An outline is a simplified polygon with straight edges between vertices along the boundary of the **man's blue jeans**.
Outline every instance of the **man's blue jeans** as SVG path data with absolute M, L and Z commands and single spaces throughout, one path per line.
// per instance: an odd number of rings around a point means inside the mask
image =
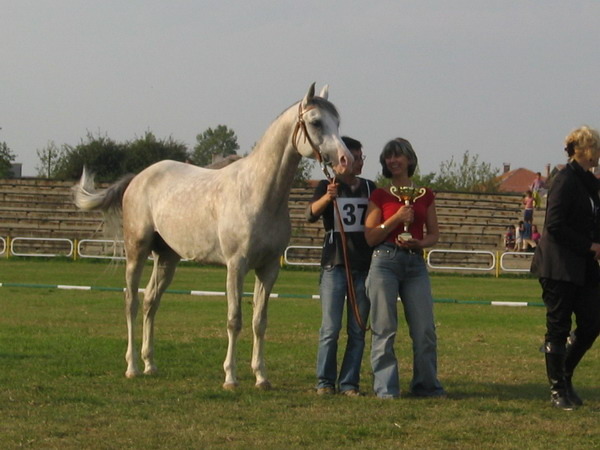
M 317 375 L 318 381 L 317 388 L 329 387 L 333 388 L 337 387 L 340 392 L 354 389 L 359 390 L 360 369 L 365 343 L 365 332 L 359 327 L 352 308 L 348 301 L 347 309 L 347 329 L 348 339 L 338 379 L 337 374 L 337 358 L 338 340 L 341 328 L 347 289 L 346 275 L 344 266 L 335 266 L 330 268 L 323 268 L 321 273 L 320 292 L 320 297 L 322 309 L 322 321 L 319 336 L 319 346 L 317 356 Z M 365 293 L 365 287 L 366 271 L 353 271 L 353 279 L 358 307 L 363 324 L 367 323 L 369 311 L 369 302 Z
M 400 296 L 413 345 L 413 376 L 410 386 L 411 394 L 419 396 L 437 396 L 446 394 L 437 378 L 437 342 L 433 312 L 433 302 L 430 282 L 425 262 L 421 254 L 407 252 L 391 244 L 381 244 L 374 251 L 366 286 L 367 293 L 371 302 L 371 321 L 372 337 L 371 362 L 374 375 L 374 389 L 377 396 L 383 398 L 394 398 L 400 396 L 398 364 L 394 349 L 394 344 L 398 326 L 397 299 Z

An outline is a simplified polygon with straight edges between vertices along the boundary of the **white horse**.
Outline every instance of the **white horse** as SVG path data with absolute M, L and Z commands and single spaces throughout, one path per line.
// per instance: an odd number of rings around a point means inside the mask
M 224 365 L 225 377 L 224 388 L 231 389 L 237 387 L 236 366 L 236 342 L 242 326 L 241 302 L 244 277 L 250 269 L 255 271 L 253 326 L 254 340 L 251 366 L 256 378 L 256 387 L 269 389 L 264 360 L 264 339 L 267 323 L 267 307 L 269 296 L 279 272 L 279 259 L 289 241 L 291 230 L 288 206 L 288 198 L 295 173 L 302 156 L 316 158 L 334 166 L 343 173 L 351 168 L 352 156 L 339 137 L 339 117 L 335 108 L 327 99 L 327 86 L 316 97 L 313 84 L 304 98 L 281 114 L 270 126 L 253 151 L 246 157 L 216 171 L 168 160 L 156 163 L 135 176 L 128 176 L 100 192 L 94 189 L 93 176 L 84 172 L 80 181 L 74 188 L 76 206 L 84 210 L 99 209 L 105 212 L 107 232 L 114 224 L 115 218 L 122 219 L 122 234 L 126 255 L 126 316 L 128 335 L 126 376 L 130 378 L 139 375 L 134 338 L 134 325 L 138 308 L 138 288 L 144 265 L 151 252 L 155 258 L 151 277 L 144 293 L 142 344 L 141 355 L 145 365 L 144 374 L 157 372 L 153 352 L 154 319 L 162 295 L 172 280 L 177 264 L 181 258 L 212 264 L 224 264 L 227 268 L 226 286 L 228 306 L 227 329 L 229 341 Z

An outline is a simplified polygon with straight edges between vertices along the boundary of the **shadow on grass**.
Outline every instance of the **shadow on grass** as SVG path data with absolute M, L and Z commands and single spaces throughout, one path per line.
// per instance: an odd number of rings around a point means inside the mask
M 469 399 L 475 399 L 494 398 L 500 401 L 549 399 L 549 386 L 542 380 L 538 383 L 511 384 L 495 383 L 484 383 L 480 382 L 468 383 L 457 385 L 449 389 L 449 398 L 458 400 Z M 581 397 L 588 398 L 593 398 L 598 396 L 598 390 L 590 388 L 576 386 L 578 392 Z
M 5 360 L 9 360 L 18 361 L 33 358 L 38 358 L 41 356 L 31 354 L 15 353 L 0 353 L 0 359 Z

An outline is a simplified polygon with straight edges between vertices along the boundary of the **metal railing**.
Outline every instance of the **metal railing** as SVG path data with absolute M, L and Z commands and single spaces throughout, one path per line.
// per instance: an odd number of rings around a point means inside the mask
M 10 254 L 14 256 L 29 257 L 55 257 L 59 256 L 72 257 L 74 254 L 74 241 L 66 238 L 47 238 L 25 237 L 13 237 L 10 241 Z M 24 242 L 44 242 L 61 243 L 66 244 L 68 250 L 63 252 L 47 253 L 43 251 L 39 251 L 32 253 L 23 252 L 18 250 L 18 244 Z M 60 246 L 53 246 L 52 249 L 56 249 Z
M 120 260 L 124 259 L 122 248 L 123 241 L 103 239 L 84 239 L 80 240 L 64 238 L 19 237 L 0 237 L 0 256 L 7 257 L 57 257 Z M 473 250 L 439 249 L 434 248 L 426 252 L 425 256 L 427 265 L 430 270 L 484 272 L 494 272 L 498 276 L 503 272 L 514 273 L 518 272 L 523 273 L 529 272 L 529 266 L 534 252 L 496 252 L 485 250 Z M 310 246 L 290 245 L 285 250 L 281 260 L 282 265 L 295 266 L 319 266 L 322 246 Z M 442 255 L 457 255 L 450 264 Z M 312 261 L 307 261 L 306 252 L 314 251 Z M 294 256 L 299 250 L 304 255 Z M 442 262 L 435 261 L 438 257 Z
M 90 239 L 82 239 L 77 242 L 77 256 L 81 258 L 108 259 L 115 260 L 124 260 L 124 253 L 122 246 L 123 242 L 122 240 Z M 98 248 L 99 244 L 102 249 L 102 253 L 98 254 L 99 253 L 94 254 L 86 253 L 90 248 Z M 110 245 L 112 249 L 112 254 L 106 252 L 107 245 Z
M 426 259 L 428 267 L 432 269 L 461 270 L 459 271 L 493 271 L 496 265 L 496 256 L 494 252 L 482 250 L 465 250 L 443 249 L 433 249 L 428 251 Z M 488 256 L 492 259 L 489 265 L 479 266 L 473 264 L 465 266 L 465 265 L 457 266 L 459 265 L 436 265 L 432 260 L 432 255 L 434 256 L 438 254 L 458 254 L 469 255 Z M 464 263 L 471 262 L 467 259 L 463 259 Z M 479 261 L 475 262 L 479 264 Z
M 506 252 L 483 250 L 432 249 L 425 253 L 426 261 L 429 269 L 434 270 L 488 272 L 495 272 L 497 277 L 502 272 L 515 272 L 526 273 L 530 271 L 529 266 L 534 253 L 530 252 Z M 320 253 L 323 247 L 318 246 L 296 246 L 292 245 L 287 247 L 282 258 L 282 264 L 293 266 L 319 266 Z M 453 254 L 466 256 L 466 258 L 454 258 L 462 264 L 440 264 L 435 261 L 437 255 L 442 255 L 444 254 Z M 315 254 L 313 261 L 308 262 L 304 260 L 294 260 L 293 253 L 296 250 L 314 250 Z M 468 258 L 475 255 L 475 260 Z M 509 257 L 514 257 L 511 262 Z

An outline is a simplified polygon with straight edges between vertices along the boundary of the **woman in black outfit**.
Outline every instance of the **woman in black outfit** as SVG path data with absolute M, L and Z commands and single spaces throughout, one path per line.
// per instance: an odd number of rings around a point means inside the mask
M 600 256 L 600 199 L 598 195 L 600 183 L 589 170 L 597 166 L 600 153 L 600 138 L 597 131 L 585 126 L 575 130 L 566 137 L 566 149 L 569 159 L 568 164 L 555 177 L 549 190 L 544 230 L 533 259 L 531 271 L 538 276 L 543 291 L 542 295 L 546 308 L 546 328 L 545 340 L 542 350 L 545 354 L 547 375 L 550 383 L 552 406 L 570 411 L 583 403 L 574 390 L 571 381 L 575 367 L 600 333 L 600 273 L 598 263 Z M 575 315 L 576 329 L 571 333 L 572 314 Z

